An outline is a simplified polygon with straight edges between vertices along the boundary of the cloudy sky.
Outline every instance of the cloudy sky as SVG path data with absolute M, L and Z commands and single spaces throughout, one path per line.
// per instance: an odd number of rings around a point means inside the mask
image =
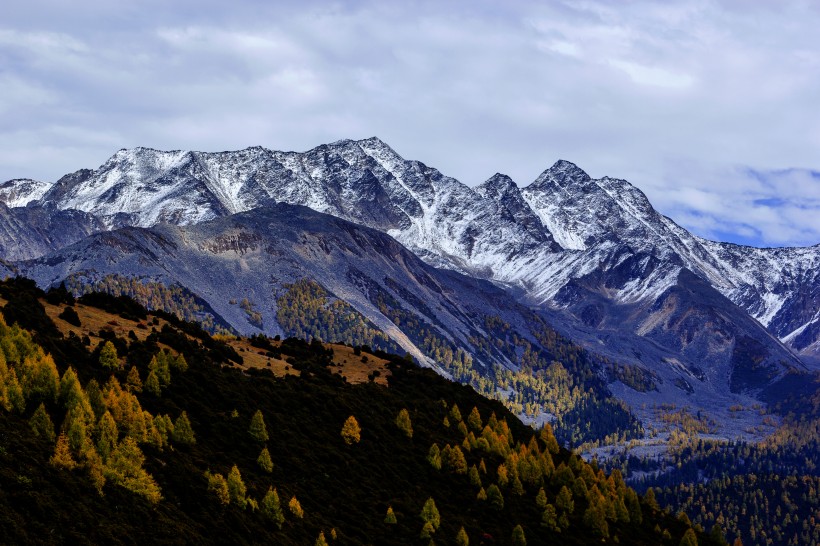
M 558 158 L 573 161 L 595 177 L 612 176 L 627 179 L 644 191 L 659 210 L 701 236 L 760 245 L 820 244 L 820 9 L 815 2 L 689 1 L 529 2 L 519 1 L 319 2 L 129 1 L 5 0 L 0 8 L 0 180 L 28 177 L 51 181 L 80 167 L 97 167 L 119 148 L 142 145 L 161 149 L 232 150 L 254 145 L 299 151 L 339 139 L 378 136 L 407 158 L 420 160 L 472 186 L 501 171 L 525 186 Z

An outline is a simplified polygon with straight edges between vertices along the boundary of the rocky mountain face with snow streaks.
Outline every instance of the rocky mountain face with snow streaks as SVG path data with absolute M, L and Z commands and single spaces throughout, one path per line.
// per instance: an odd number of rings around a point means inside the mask
M 644 194 L 626 181 L 613 178 L 594 179 L 571 162 L 559 161 L 523 189 L 501 173 L 472 188 L 417 161 L 407 161 L 376 137 L 359 141 L 343 140 L 301 153 L 273 151 L 259 147 L 233 152 L 211 153 L 147 149 L 120 150 L 98 169 L 76 171 L 48 187 L 32 181 L 10 181 L 0 187 L 3 259 L 39 261 L 15 263 L 19 271 L 29 272 L 42 283 L 54 283 L 86 266 L 66 255 L 83 256 L 65 248 L 93 232 L 131 227 L 172 230 L 161 225 L 192 226 L 281 203 L 301 206 L 385 233 L 430 265 L 494 283 L 519 302 L 549 316 L 556 329 L 610 360 L 636 366 L 657 377 L 657 392 L 684 400 L 725 391 L 727 397 L 758 392 L 790 373 L 820 364 L 820 247 L 761 249 L 708 241 L 693 235 L 654 209 Z M 219 287 L 197 279 L 196 269 L 178 278 L 241 331 L 248 331 L 248 324 L 219 298 Z M 361 301 L 362 286 L 355 290 L 327 277 L 324 281 L 402 346 L 415 351 L 369 302 Z M 60 237 L 32 211 L 47 209 L 72 216 L 64 221 L 73 227 Z M 257 269 L 254 283 L 265 283 L 266 272 Z M 453 333 L 464 320 L 447 318 Z M 138 259 L 130 273 L 140 274 Z M 259 237 L 276 238 L 274 233 L 264 232 Z M 154 276 L 161 264 L 149 266 Z M 264 324 L 275 324 L 272 314 Z

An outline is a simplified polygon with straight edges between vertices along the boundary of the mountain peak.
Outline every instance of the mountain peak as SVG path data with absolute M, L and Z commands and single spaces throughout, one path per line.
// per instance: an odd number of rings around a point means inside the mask
M 369 144 L 374 146 L 389 147 L 386 143 L 377 136 L 373 136 L 368 138 L 362 139 L 357 142 L 361 144 Z
M 53 184 L 30 179 L 14 179 L 0 184 L 0 200 L 10 208 L 26 206 L 30 202 L 40 199 Z
M 590 181 L 591 177 L 583 170 L 573 163 L 562 159 L 559 159 L 548 169 L 543 172 L 533 183 L 531 187 L 536 188 L 543 187 L 553 183 L 559 187 L 564 188 L 574 184 L 583 184 Z
M 488 191 L 498 194 L 504 193 L 512 189 L 517 189 L 517 186 L 513 180 L 507 175 L 500 173 L 495 173 L 494 175 L 478 186 L 477 185 L 476 190 L 482 190 L 484 191 L 479 193 L 485 193 Z

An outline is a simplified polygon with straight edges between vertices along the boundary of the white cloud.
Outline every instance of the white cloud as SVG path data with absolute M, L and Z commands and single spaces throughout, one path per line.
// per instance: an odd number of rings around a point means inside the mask
M 603 1 L 537 3 L 476 1 L 392 3 L 370 1 L 286 3 L 146 0 L 142 3 L 29 1 L 12 0 L 0 24 L 0 180 L 24 175 L 50 180 L 81 167 L 94 167 L 124 145 L 219 150 L 255 145 L 298 150 L 346 137 L 380 136 L 406 157 L 419 159 L 472 185 L 500 170 L 525 185 L 558 158 L 570 159 L 594 175 L 624 177 L 643 189 L 660 210 L 700 234 L 769 244 L 818 243 L 817 180 L 800 171 L 775 172 L 795 166 L 819 170 L 820 126 L 819 96 L 820 14 L 812 3 L 708 1 L 611 3 Z

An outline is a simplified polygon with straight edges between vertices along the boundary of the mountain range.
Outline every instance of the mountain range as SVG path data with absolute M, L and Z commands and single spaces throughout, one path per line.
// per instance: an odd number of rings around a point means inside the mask
M 545 339 L 545 331 L 585 347 L 596 379 L 604 383 L 599 399 L 614 394 L 646 423 L 653 421 L 652 405 L 672 403 L 708 412 L 724 436 L 740 435 L 761 424 L 755 404 L 769 399 L 789 378 L 802 376 L 820 364 L 820 247 L 763 249 L 710 241 L 695 236 L 656 211 L 641 191 L 620 178 L 593 179 L 570 161 L 558 161 L 524 189 L 501 173 L 472 188 L 417 161 L 406 161 L 378 138 L 334 142 L 303 153 L 273 151 L 258 147 L 234 152 L 208 153 L 140 148 L 119 151 L 99 168 L 74 172 L 51 184 L 21 179 L 0 184 L 0 256 L 8 273 L 27 275 L 45 287 L 65 282 L 77 289 L 110 286 L 115 275 L 182 291 L 212 323 L 241 333 L 292 334 L 297 322 L 307 335 L 325 334 L 327 313 L 299 318 L 282 311 L 291 296 L 317 290 L 326 295 L 323 309 L 336 309 L 332 322 L 352 314 L 360 338 L 398 347 L 445 374 L 473 382 L 494 377 L 497 369 L 543 376 L 557 348 Z M 513 386 L 523 407 L 534 400 L 521 380 Z M 729 407 L 748 407 L 740 419 L 728 419 Z M 506 393 L 508 383 L 495 381 L 494 393 Z M 528 350 L 539 355 L 536 367 L 526 358 Z

